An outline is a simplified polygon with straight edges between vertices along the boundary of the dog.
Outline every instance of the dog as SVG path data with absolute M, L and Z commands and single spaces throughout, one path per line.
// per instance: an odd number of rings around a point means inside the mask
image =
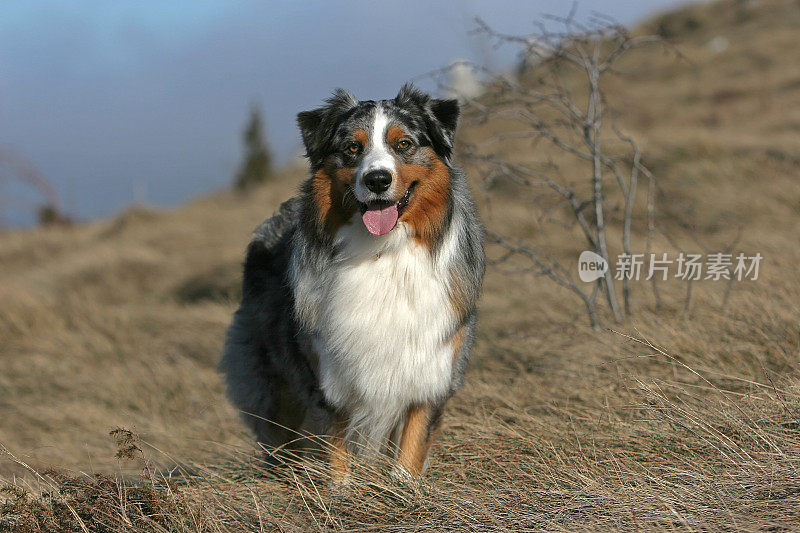
M 220 367 L 225 374 L 228 396 L 261 443 L 270 448 L 293 449 L 303 442 L 301 435 L 325 435 L 332 476 L 345 478 L 352 454 L 389 452 L 396 459 L 394 474 L 420 477 L 427 468 L 429 450 L 439 428 L 444 404 L 462 384 L 465 368 L 475 338 L 476 306 L 485 269 L 484 234 L 464 173 L 452 163 L 455 134 L 460 112 L 458 101 L 436 99 L 408 84 L 392 100 L 360 101 L 340 88 L 318 109 L 299 113 L 297 119 L 311 170 L 298 195 L 282 204 L 278 213 L 256 228 L 244 264 L 242 301 L 228 330 Z

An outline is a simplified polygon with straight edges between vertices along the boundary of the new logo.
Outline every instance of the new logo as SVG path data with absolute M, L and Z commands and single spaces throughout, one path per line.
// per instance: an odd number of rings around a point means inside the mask
M 578 271 L 581 281 L 586 282 L 592 282 L 604 276 L 609 268 L 608 262 L 601 256 L 591 251 L 582 251 L 579 257 L 578 266 Z

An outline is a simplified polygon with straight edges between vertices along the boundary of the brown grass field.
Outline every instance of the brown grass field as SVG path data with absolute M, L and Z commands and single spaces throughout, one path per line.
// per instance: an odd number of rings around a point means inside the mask
M 632 52 L 607 90 L 625 129 L 639 138 L 658 181 L 656 252 L 717 251 L 735 243 L 733 250 L 764 255 L 759 280 L 732 283 L 727 301 L 725 281 L 695 283 L 687 310 L 685 281 L 672 280 L 659 284 L 664 305 L 657 312 L 649 282 L 634 282 L 634 315 L 615 325 L 602 308 L 605 330 L 591 330 L 579 299 L 515 261 L 489 266 L 481 305 L 479 337 L 464 387 L 447 406 L 443 433 L 432 453 L 432 467 L 420 484 L 401 485 L 389 480 L 382 465 L 360 465 L 351 491 L 331 494 L 319 465 L 309 462 L 276 473 L 264 467 L 252 439 L 225 398 L 216 365 L 226 327 L 237 304 L 240 264 L 252 229 L 294 191 L 306 172 L 300 167 L 283 170 L 271 183 L 245 195 L 222 192 L 167 211 L 135 207 L 112 219 L 71 226 L 0 232 L 0 484 L 0 531 L 367 531 L 800 530 L 800 133 L 800 3 L 794 0 L 693 5 L 645 23 L 639 30 L 667 33 L 679 47 L 683 59 L 653 47 Z M 546 247 L 571 266 L 584 245 L 575 228 L 561 229 L 534 216 L 525 190 L 507 186 L 492 192 L 490 204 L 474 170 L 471 176 L 486 226 Z M 474 142 L 502 130 L 502 123 L 466 124 L 461 136 Z M 542 155 L 521 140 L 502 145 L 509 157 L 530 161 Z M 118 435 L 123 458 L 109 432 L 120 426 L 139 436 Z M 645 248 L 640 216 L 634 236 L 634 250 Z M 720 35 L 729 42 L 723 51 L 708 44 Z M 619 207 L 611 197 L 612 226 L 619 223 Z

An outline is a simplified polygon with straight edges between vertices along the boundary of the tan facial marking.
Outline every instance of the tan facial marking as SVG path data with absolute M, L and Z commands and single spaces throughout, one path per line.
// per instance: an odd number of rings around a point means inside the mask
M 353 132 L 353 139 L 358 142 L 363 146 L 367 146 L 368 142 L 368 136 L 367 132 L 363 129 L 358 129 Z
M 355 211 L 356 207 L 352 202 L 346 201 L 345 192 L 348 184 L 352 182 L 355 170 L 351 168 L 339 169 L 331 173 L 326 167 L 317 171 L 312 178 L 312 189 L 317 208 L 319 220 L 322 226 L 333 235 L 340 227 L 346 223 Z
M 444 223 L 449 195 L 449 183 L 450 177 L 449 168 L 427 147 L 431 161 L 430 166 L 410 164 L 398 167 L 398 178 L 406 190 L 416 180 L 417 185 L 408 207 L 403 214 L 401 219 L 410 225 L 413 230 L 413 238 L 421 244 L 431 248 Z
M 393 125 L 387 129 L 386 136 L 386 141 L 389 146 L 393 146 L 401 139 L 406 136 L 405 130 L 399 126 Z

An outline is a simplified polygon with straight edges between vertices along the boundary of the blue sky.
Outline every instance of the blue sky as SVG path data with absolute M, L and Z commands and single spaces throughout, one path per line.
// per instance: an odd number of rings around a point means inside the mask
M 272 2 L 187 0 L 129 2 L 4 0 L 0 20 L 0 146 L 30 160 L 55 186 L 67 211 L 83 219 L 109 215 L 132 203 L 136 189 L 155 205 L 170 205 L 229 185 L 240 156 L 240 132 L 251 104 L 258 103 L 265 114 L 269 142 L 279 161 L 288 161 L 301 147 L 293 119 L 297 112 L 317 106 L 336 86 L 344 87 L 365 99 L 392 97 L 403 82 L 460 58 L 488 61 L 498 69 L 510 64 L 512 50 L 493 51 L 468 34 L 476 14 L 506 33 L 528 33 L 543 13 L 565 14 L 570 4 L 553 0 L 411 0 L 395 2 L 317 0 Z M 579 15 L 600 11 L 626 24 L 679 3 L 675 0 L 632 1 L 628 0 L 588 1 L 579 2 Z M 0 172 L 0 224 L 25 224 L 33 221 L 29 203 L 37 201 L 35 194 L 11 183 Z

